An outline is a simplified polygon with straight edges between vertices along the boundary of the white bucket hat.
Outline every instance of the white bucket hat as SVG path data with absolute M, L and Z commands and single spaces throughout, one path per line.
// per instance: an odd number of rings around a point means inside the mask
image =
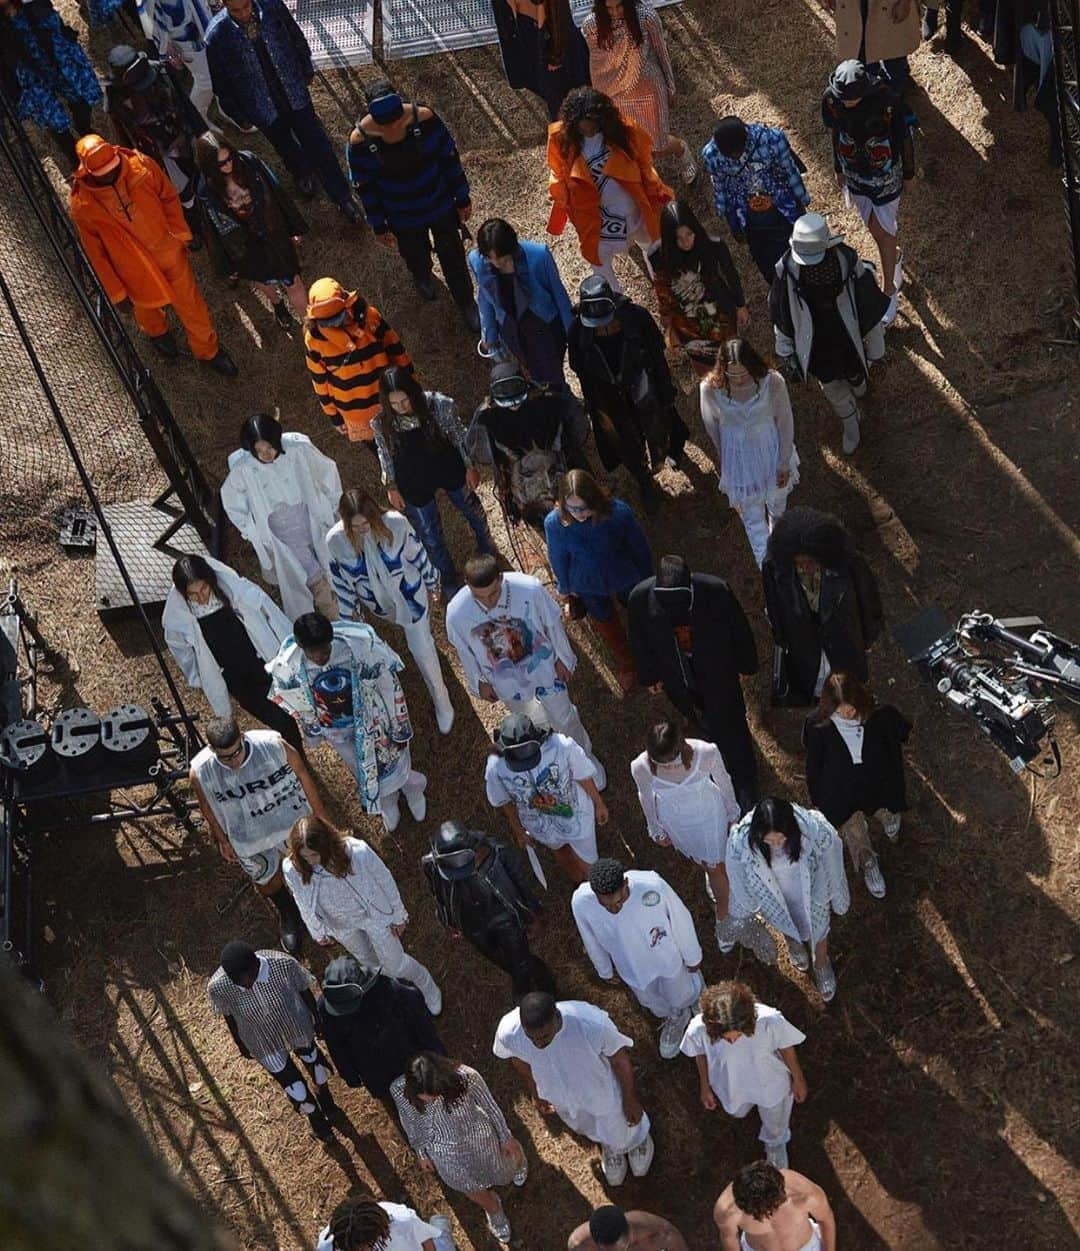
M 832 234 L 824 217 L 816 213 L 806 213 L 799 217 L 794 224 L 790 245 L 792 258 L 795 263 L 801 265 L 814 265 L 820 262 L 829 248 L 842 241 L 843 234 Z

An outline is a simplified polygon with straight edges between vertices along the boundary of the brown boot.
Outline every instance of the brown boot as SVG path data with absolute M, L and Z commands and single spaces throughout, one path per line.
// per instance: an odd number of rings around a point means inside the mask
M 615 662 L 616 678 L 624 694 L 628 694 L 637 686 L 638 682 L 634 661 L 622 624 L 617 615 L 607 621 L 600 621 L 590 617 L 591 625 L 608 649 Z
M 308 585 L 312 595 L 315 609 L 331 621 L 338 620 L 340 613 L 339 604 L 333 588 L 329 580 L 325 576 Z

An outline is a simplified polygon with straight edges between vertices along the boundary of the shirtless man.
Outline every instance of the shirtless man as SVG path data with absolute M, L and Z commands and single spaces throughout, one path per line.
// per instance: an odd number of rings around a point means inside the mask
M 639 1210 L 624 1212 L 616 1206 L 607 1205 L 597 1208 L 588 1221 L 575 1229 L 568 1240 L 567 1251 L 689 1251 L 684 1238 L 674 1226 L 664 1218 Z
M 741 1169 L 717 1201 L 713 1215 L 719 1231 L 723 1251 L 836 1251 L 835 1219 L 824 1191 L 806 1177 L 789 1169 L 780 1170 L 760 1160 Z

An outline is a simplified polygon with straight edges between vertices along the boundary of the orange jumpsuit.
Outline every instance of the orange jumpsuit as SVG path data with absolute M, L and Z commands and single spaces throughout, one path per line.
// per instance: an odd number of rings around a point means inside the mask
M 158 163 L 143 154 L 118 146 L 121 163 L 119 176 L 113 185 L 94 187 L 79 170 L 74 177 L 70 199 L 70 214 L 78 230 L 84 250 L 108 296 L 114 304 L 130 298 L 138 326 L 151 338 L 165 334 L 169 326 L 163 309 L 171 304 L 183 325 L 193 356 L 208 361 L 217 355 L 220 345 L 206 304 L 198 289 L 186 246 L 191 237 L 176 191 Z

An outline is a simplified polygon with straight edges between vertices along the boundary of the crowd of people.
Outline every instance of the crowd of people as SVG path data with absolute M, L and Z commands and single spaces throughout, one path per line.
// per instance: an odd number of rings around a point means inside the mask
M 223 506 L 278 598 L 215 558 L 178 559 L 162 623 L 176 666 L 212 709 L 190 779 L 212 839 L 278 912 L 281 950 L 228 942 L 208 991 L 242 1055 L 261 1064 L 324 1143 L 343 1114 L 330 1090 L 333 1076 L 383 1102 L 424 1169 L 480 1206 L 495 1240 L 512 1236 L 500 1189 L 527 1183 L 528 1158 L 478 1068 L 449 1056 L 437 1030 L 444 994 L 412 943 L 395 872 L 424 887 L 438 924 L 508 976 L 508 1009 L 491 1032 L 493 1056 L 510 1062 L 537 1109 L 598 1146 L 607 1186 L 648 1173 L 657 1148 L 635 1084 L 631 1037 L 598 1005 L 559 997 L 555 975 L 535 949 L 555 917 L 546 875 L 556 866 L 573 887 L 569 913 L 597 978 L 620 981 L 658 1022 L 661 1058 L 692 1057 L 701 1107 L 741 1119 L 757 1109 L 765 1158 L 740 1167 L 713 1212 L 724 1249 L 833 1250 L 836 1224 L 823 1191 L 788 1165 L 791 1114 L 809 1093 L 798 1050 L 808 1037 L 740 980 L 708 978 L 692 912 L 660 873 L 667 852 L 645 850 L 634 868 L 604 853 L 608 779 L 631 775 L 650 846 L 673 849 L 702 870 L 720 957 L 742 947 L 767 966 L 784 957 L 825 1003 L 839 992 L 830 931 L 849 906 L 848 866 L 876 900 L 887 894 L 882 859 L 902 829 L 908 718 L 872 694 L 868 659 L 885 616 L 874 576 L 840 519 L 788 498 L 801 481 L 790 380 L 815 378 L 839 421 L 842 452 L 857 453 L 871 365 L 882 358 L 904 281 L 898 210 L 916 161 L 907 56 L 937 29 L 937 9 L 899 0 L 889 6 L 836 0 L 837 61 L 821 95 L 821 117 L 837 180 L 875 241 L 877 260 L 862 257 L 815 211 L 804 165 L 782 129 L 732 115 L 719 118 L 699 154 L 670 125 L 677 84 L 661 20 L 648 0 L 596 0 L 579 31 L 566 0 L 492 0 L 507 82 L 535 93 L 548 108 L 549 232 L 572 228 L 591 272 L 571 299 L 549 248 L 493 215 L 466 246 L 473 196 L 451 124 L 383 79 L 366 86 L 366 113 L 336 147 L 313 106 L 311 50 L 283 0 L 228 0 L 214 13 L 199 0 L 139 0 L 144 47 L 113 45 L 103 87 L 76 36 L 45 0 L 0 0 L 3 91 L 21 116 L 47 129 L 73 163 L 70 214 L 108 300 L 124 306 L 163 358 L 180 354 L 165 311 L 171 306 L 194 357 L 227 378 L 239 369 L 219 339 L 190 257 L 202 248 L 217 279 L 251 284 L 300 342 L 318 410 L 371 460 L 328 456 L 268 411 L 243 421 L 221 490 Z M 719 489 L 743 524 L 774 642 L 772 704 L 805 709 L 805 795 L 763 794 L 741 685 L 761 663 L 748 615 L 724 579 L 650 545 L 648 520 L 667 500 L 657 474 L 682 464 L 690 430 L 678 407 L 673 360 L 693 371 Z M 311 201 L 321 188 L 346 221 L 400 256 L 419 300 L 439 299 L 434 263 L 490 370 L 486 399 L 471 415 L 440 390 L 381 311 L 333 275 L 302 281 L 297 244 L 311 231 L 294 197 Z M 431 625 L 438 610 L 469 696 L 504 709 L 482 777 L 468 778 L 506 822 L 508 840 L 429 809 L 422 765 L 459 726 Z M 599 758 L 576 699 L 577 654 L 567 623 L 587 621 L 607 651 L 623 698 L 640 688 L 668 697 L 671 715 L 636 730 L 634 759 Z M 429 1251 L 450 1247 L 448 1222 L 363 1193 L 340 1203 L 319 1238 L 320 1251 Z M 389 867 L 367 841 L 340 827 L 307 757 L 329 744 L 357 784 L 354 807 L 393 832 L 407 811 L 426 833 L 423 860 Z M 571 1250 L 687 1247 L 664 1217 L 606 1205 L 569 1236 Z M 1013 25 L 1012 57 L 1046 98 L 1045 5 L 983 0 L 979 30 Z M 489 476 L 506 525 L 526 528 L 547 555 L 551 585 L 502 559 L 477 487 Z M 703 174 L 735 252 L 664 179 L 657 163 L 686 186 Z M 768 286 L 771 349 L 750 326 L 741 248 Z M 616 266 L 635 244 L 656 296 L 653 310 L 623 294 Z M 467 521 L 476 551 L 454 554 L 442 525 L 444 502 Z M 410 709 L 401 682 L 403 641 L 433 705 Z M 339 950 L 318 980 L 301 961 L 305 939 Z M 262 134 L 276 162 L 228 140 L 227 132 Z M 959 4 L 946 4 L 946 48 L 958 50 Z M 104 100 L 114 140 L 95 130 L 91 111 Z M 117 0 L 98 0 L 91 17 L 112 21 Z M 242 729 L 236 707 L 264 728 Z

